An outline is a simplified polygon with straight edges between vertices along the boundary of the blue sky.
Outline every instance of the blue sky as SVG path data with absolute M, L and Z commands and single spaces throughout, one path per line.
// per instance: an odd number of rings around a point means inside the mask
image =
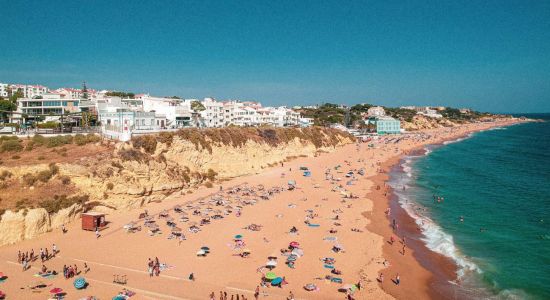
M 78 87 L 85 79 L 90 87 L 150 93 L 157 95 L 177 95 L 188 98 L 212 96 L 220 99 L 233 98 L 258 100 L 267 105 L 287 105 L 331 102 L 348 104 L 366 102 L 393 106 L 406 105 L 445 105 L 497 112 L 550 112 L 550 1 L 474 1 L 253 1 L 14 1 L 0 0 L 1 13 L 0 38 L 0 82 L 40 83 L 53 87 L 65 86 Z

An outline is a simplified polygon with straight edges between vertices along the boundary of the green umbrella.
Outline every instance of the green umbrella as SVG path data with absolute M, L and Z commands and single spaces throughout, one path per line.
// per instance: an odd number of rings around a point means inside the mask
M 276 278 L 277 277 L 275 273 L 273 272 L 268 272 L 265 274 L 265 278 L 269 280 L 272 280 Z

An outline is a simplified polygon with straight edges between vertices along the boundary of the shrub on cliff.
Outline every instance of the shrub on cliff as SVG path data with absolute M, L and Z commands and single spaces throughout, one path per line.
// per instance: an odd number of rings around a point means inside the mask
M 55 195 L 53 199 L 49 199 L 39 202 L 39 206 L 45 209 L 49 214 L 55 213 L 62 209 L 67 208 L 74 204 L 80 204 L 84 205 L 89 199 L 89 195 L 75 196 L 68 197 L 65 195 Z
M 4 141 L 3 141 L 0 147 L 0 151 L 3 152 L 18 152 L 22 150 L 23 148 L 20 141 L 17 139 L 12 139 Z
M 65 135 L 67 136 L 56 136 L 47 138 L 46 142 L 46 146 L 49 148 L 57 147 L 60 146 L 68 144 L 71 144 L 73 141 L 73 137 L 69 135 Z
M 3 170 L 0 174 L 0 180 L 2 180 L 3 182 L 3 180 L 11 178 L 13 174 L 9 171 L 7 170 Z
M 137 136 L 132 139 L 132 144 L 134 148 L 139 149 L 143 149 L 146 153 L 153 154 L 155 152 L 157 144 L 157 140 L 155 135 L 143 135 L 141 136 Z
M 149 160 L 149 156 L 137 150 L 133 149 L 126 149 L 118 151 L 118 154 L 121 160 L 126 161 L 133 161 L 144 162 Z
M 28 173 L 25 173 L 21 178 L 23 184 L 30 187 L 34 185 L 38 179 L 32 174 Z
M 101 139 L 100 137 L 94 134 L 88 134 L 86 135 L 78 134 L 74 136 L 74 143 L 79 146 L 81 146 L 91 143 L 99 142 Z

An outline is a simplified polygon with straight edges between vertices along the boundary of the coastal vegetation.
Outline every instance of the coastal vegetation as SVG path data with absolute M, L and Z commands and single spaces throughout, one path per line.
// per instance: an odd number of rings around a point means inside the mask
M 162 143 L 168 146 L 172 144 L 174 137 L 189 141 L 194 144 L 196 150 L 205 150 L 212 154 L 212 145 L 224 145 L 238 148 L 243 146 L 249 141 L 268 144 L 273 147 L 288 143 L 296 139 L 304 143 L 310 142 L 317 148 L 332 146 L 337 146 L 341 139 L 355 139 L 351 134 L 335 129 L 315 127 L 301 128 L 243 128 L 229 127 L 227 128 L 218 128 L 198 129 L 194 128 L 182 129 L 176 132 L 166 132 L 156 135 L 146 135 L 134 137 L 132 143 L 135 149 L 142 149 L 145 153 L 154 154 L 157 148 L 157 143 Z M 137 158 L 141 158 L 138 154 Z
M 303 117 L 312 118 L 315 125 L 322 126 L 328 126 L 334 124 L 340 124 L 348 126 L 356 126 L 358 127 L 362 125 L 360 121 L 367 112 L 369 108 L 375 106 L 371 104 L 359 104 L 348 107 L 336 104 L 329 103 L 325 103 L 317 107 L 302 108 L 296 111 L 301 113 Z M 440 120 L 436 120 L 435 122 L 443 124 L 472 122 L 478 120 L 484 117 L 488 117 L 492 116 L 491 114 L 478 112 L 471 110 L 467 112 L 462 112 L 458 109 L 449 107 L 439 108 L 437 112 L 444 117 Z M 425 118 L 417 114 L 417 110 L 395 107 L 383 107 L 387 115 L 406 123 L 411 123 L 420 118 Z

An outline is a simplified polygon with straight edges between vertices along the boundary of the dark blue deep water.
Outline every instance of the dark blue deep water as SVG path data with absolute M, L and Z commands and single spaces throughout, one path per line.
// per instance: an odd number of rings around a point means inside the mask
M 544 119 L 548 122 L 522 124 L 476 133 L 468 138 L 442 146 L 429 146 L 429 154 L 419 157 L 409 157 L 403 163 L 404 173 L 393 173 L 391 182 L 395 187 L 401 203 L 423 229 L 428 247 L 453 258 L 459 266 L 460 284 L 457 288 L 462 289 L 462 296 L 466 298 L 523 299 L 550 299 L 550 114 L 529 116 Z M 404 184 L 408 187 L 405 191 L 399 190 Z M 436 201 L 438 196 L 445 199 L 440 202 Z

